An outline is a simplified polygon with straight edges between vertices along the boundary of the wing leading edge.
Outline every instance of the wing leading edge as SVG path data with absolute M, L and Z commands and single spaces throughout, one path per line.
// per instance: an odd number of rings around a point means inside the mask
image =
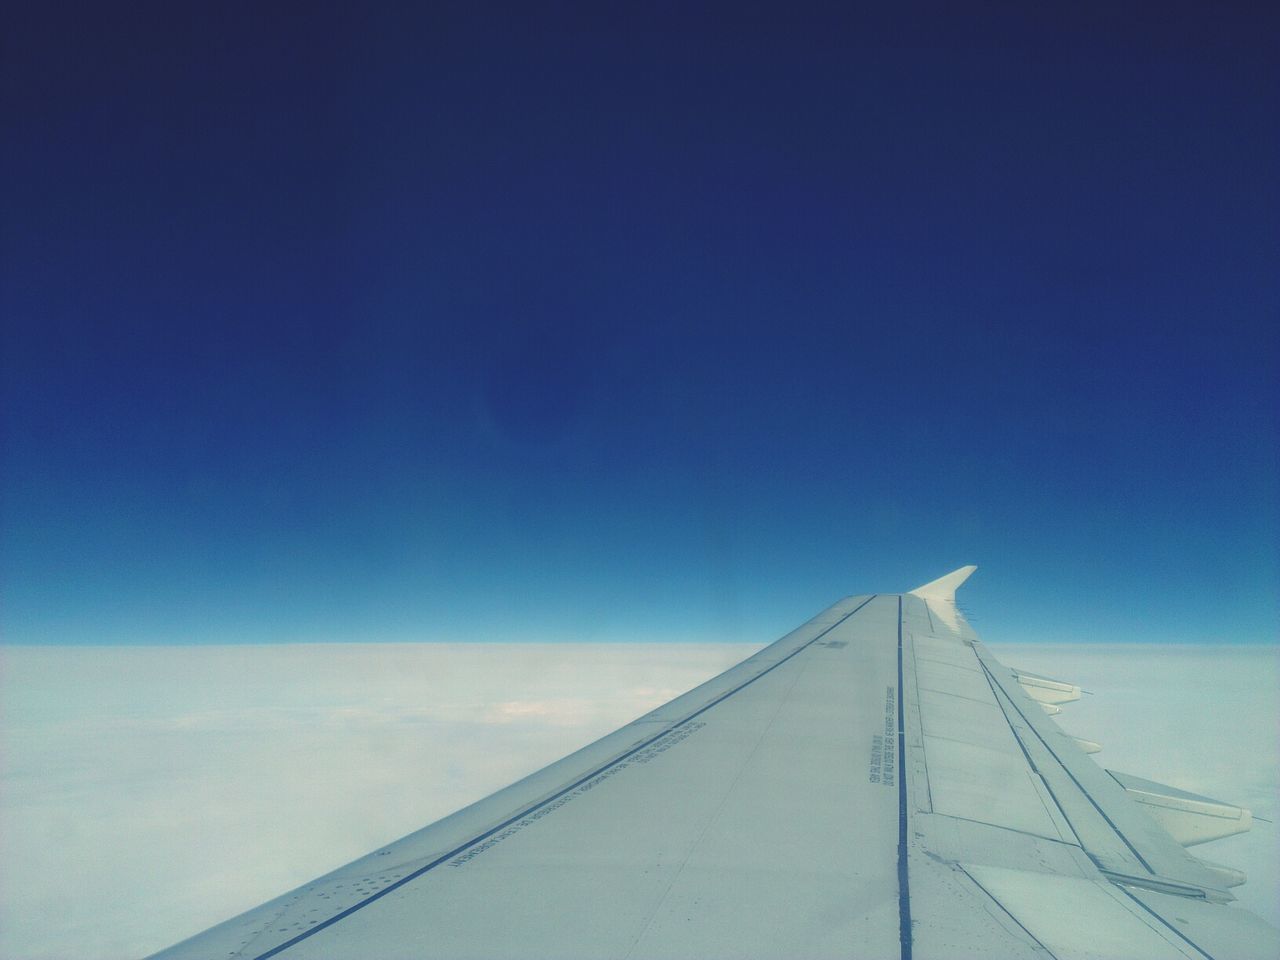
M 578 752 L 422 830 L 161 953 L 155 958 L 554 957 L 1163 957 L 1217 958 L 1280 955 L 1280 933 L 1228 902 L 1230 877 L 1193 857 L 1054 723 L 1013 673 L 990 657 L 954 603 L 955 590 L 974 570 L 968 566 L 908 593 L 848 597 L 734 668 Z

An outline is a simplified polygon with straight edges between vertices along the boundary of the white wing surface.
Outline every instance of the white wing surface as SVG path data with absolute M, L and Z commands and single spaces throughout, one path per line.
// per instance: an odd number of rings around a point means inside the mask
M 963 568 L 910 593 L 849 597 L 729 671 L 563 760 L 433 825 L 157 955 L 161 958 L 451 958 L 610 957 L 1105 958 L 1280 957 L 1280 933 L 1228 901 L 1240 874 L 1189 855 L 1184 845 L 1247 828 L 1248 811 L 1099 768 L 1046 712 L 1080 695 L 1075 685 L 1005 669 L 986 651 L 954 603 L 954 592 L 973 569 Z

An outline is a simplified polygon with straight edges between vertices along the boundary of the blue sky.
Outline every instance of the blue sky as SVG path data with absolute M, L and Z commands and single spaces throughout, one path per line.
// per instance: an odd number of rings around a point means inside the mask
M 431 5 L 429 11 L 150 7 L 5 12 L 0 247 L 3 486 L 0 490 L 0 638 L 9 643 L 182 643 L 408 639 L 771 640 L 845 593 L 905 589 L 967 562 L 981 566 L 962 597 L 988 640 L 1275 642 L 1280 574 L 1277 551 L 1280 98 L 1272 59 L 1275 13 L 1174 5 L 1151 18 L 1139 6 L 967 13 L 923 5 L 864 12 L 653 6 L 607 16 L 564 4 L 545 14 Z

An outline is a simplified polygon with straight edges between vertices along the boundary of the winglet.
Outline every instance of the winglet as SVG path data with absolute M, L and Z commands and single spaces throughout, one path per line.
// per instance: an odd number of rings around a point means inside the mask
M 956 589 L 967 580 L 972 573 L 977 569 L 975 565 L 966 565 L 935 580 L 911 590 L 910 594 L 928 599 L 945 600 L 954 602 Z

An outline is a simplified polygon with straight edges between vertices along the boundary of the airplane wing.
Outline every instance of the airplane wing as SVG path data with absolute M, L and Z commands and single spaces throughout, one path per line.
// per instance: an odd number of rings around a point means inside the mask
M 844 598 L 746 661 L 604 738 L 483 800 L 319 879 L 156 955 L 165 960 L 348 958 L 802 957 L 915 958 L 1272 958 L 1280 956 L 1280 932 L 1229 902 L 1242 874 L 1195 857 L 1183 846 L 1248 829 L 1249 811 L 1099 767 L 1049 716 L 1081 693 L 1073 683 L 1013 672 L 990 656 L 954 602 L 955 589 L 974 569 L 968 566 L 908 593 Z

